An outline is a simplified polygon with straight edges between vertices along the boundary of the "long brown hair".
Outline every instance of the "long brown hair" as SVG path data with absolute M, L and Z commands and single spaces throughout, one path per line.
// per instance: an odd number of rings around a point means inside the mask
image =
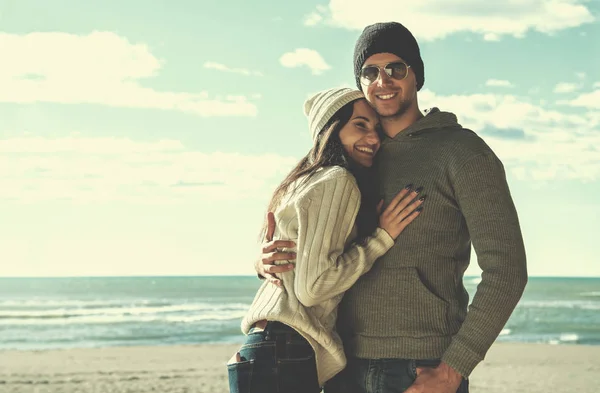
M 275 190 L 269 203 L 267 211 L 274 212 L 281 203 L 283 198 L 289 191 L 293 183 L 304 176 L 302 180 L 295 186 L 293 192 L 306 182 L 321 168 L 339 166 L 348 169 L 355 177 L 361 193 L 361 204 L 357 218 L 358 241 L 362 240 L 373 232 L 379 223 L 376 211 L 377 197 L 377 188 L 375 184 L 372 169 L 363 167 L 353 162 L 348 156 L 341 142 L 339 134 L 341 129 L 346 125 L 351 118 L 354 111 L 354 104 L 358 99 L 347 104 L 337 111 L 319 133 L 311 149 L 290 172 Z M 261 241 L 265 238 L 267 225 L 265 220 L 261 233 Z

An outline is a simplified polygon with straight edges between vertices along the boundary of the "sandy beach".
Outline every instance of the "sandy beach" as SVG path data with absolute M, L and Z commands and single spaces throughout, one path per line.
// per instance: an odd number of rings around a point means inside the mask
M 225 364 L 233 352 L 237 349 L 237 345 L 217 345 L 130 347 L 36 351 L 0 351 L 0 393 L 94 393 L 123 392 L 132 393 L 153 392 L 176 393 L 224 393 L 228 391 Z M 538 393 L 554 391 L 561 392 L 600 393 L 600 346 L 513 344 L 502 343 L 493 346 L 484 362 L 479 365 L 471 377 L 471 393 Z

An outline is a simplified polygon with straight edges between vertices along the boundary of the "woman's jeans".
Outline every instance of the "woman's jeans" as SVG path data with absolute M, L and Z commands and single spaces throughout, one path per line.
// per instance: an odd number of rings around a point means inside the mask
M 230 393 L 316 393 L 321 391 L 318 381 L 314 350 L 306 340 L 292 328 L 279 322 L 268 322 L 264 330 L 252 328 L 240 350 L 241 361 L 228 365 Z
M 371 359 L 349 358 L 346 368 L 332 379 L 325 384 L 324 393 L 402 393 L 411 386 L 416 377 L 417 367 L 437 367 L 441 361 L 436 359 L 426 360 L 402 359 Z M 463 380 L 462 385 L 458 388 L 457 393 L 468 393 L 468 380 Z

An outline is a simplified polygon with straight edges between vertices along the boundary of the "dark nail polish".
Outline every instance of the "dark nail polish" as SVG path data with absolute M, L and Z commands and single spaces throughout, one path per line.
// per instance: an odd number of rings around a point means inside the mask
M 416 209 L 415 210 L 416 212 L 420 212 L 424 209 L 422 208 L 424 207 L 420 206 Z
M 412 184 L 409 184 L 404 187 L 406 190 L 411 190 L 413 186 Z
M 419 200 L 419 201 L 423 202 L 427 197 L 427 195 L 424 195 L 420 197 Z
M 424 187 L 420 187 L 415 190 L 415 191 L 418 195 L 421 191 L 422 193 L 423 188 Z

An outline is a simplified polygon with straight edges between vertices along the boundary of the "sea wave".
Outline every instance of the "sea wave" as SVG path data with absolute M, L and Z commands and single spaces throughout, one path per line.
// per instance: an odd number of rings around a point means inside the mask
M 41 319 L 70 318 L 86 316 L 113 315 L 137 315 L 160 314 L 186 312 L 208 312 L 221 311 L 223 312 L 245 310 L 248 308 L 248 304 L 228 304 L 222 305 L 197 303 L 195 304 L 190 304 L 170 305 L 158 307 L 130 306 L 126 306 L 122 305 L 117 307 L 99 308 L 90 309 L 88 308 L 79 309 L 75 308 L 64 308 L 45 310 L 16 310 L 0 311 L 0 320 L 8 318 L 13 319 Z
M 600 291 L 593 291 L 591 292 L 583 292 L 579 294 L 580 296 L 589 297 L 600 297 Z
M 223 321 L 239 319 L 245 316 L 246 310 L 238 313 L 216 314 L 210 314 L 191 316 L 174 316 L 166 317 L 165 320 L 169 322 L 173 322 L 192 323 L 202 321 L 210 321 L 208 320 L 217 321 Z
M 221 304 L 199 303 L 191 304 L 175 304 L 159 307 L 124 306 L 108 308 L 84 309 L 71 309 L 65 308 L 45 310 L 8 310 L 0 311 L 0 325 L 6 326 L 15 325 L 21 326 L 26 325 L 54 325 L 77 324 L 107 324 L 130 323 L 160 322 L 171 323 L 189 323 L 201 321 L 222 320 L 231 320 L 241 318 L 249 307 L 249 304 L 239 303 Z
M 579 340 L 579 336 L 577 334 L 571 333 L 562 333 L 560 337 L 560 341 L 565 342 L 575 342 Z
M 595 301 L 575 300 L 524 300 L 519 303 L 518 307 L 535 308 L 564 308 L 573 309 L 596 310 L 600 310 L 600 302 Z
M 240 312 L 232 313 L 228 311 L 223 313 L 216 313 L 186 316 L 173 316 L 169 317 L 154 315 L 108 315 L 88 316 L 76 318 L 34 319 L 22 319 L 12 318 L 0 319 L 0 326 L 17 326 L 40 325 L 98 325 L 102 324 L 109 325 L 117 324 L 146 323 L 158 323 L 162 322 L 167 323 L 192 323 L 202 321 L 221 321 L 234 320 L 243 317 L 245 312 Z
M 126 303 L 122 300 L 94 299 L 81 300 L 65 299 L 37 299 L 18 299 L 0 300 L 0 309 L 5 308 L 17 308 L 44 309 L 67 308 L 95 308 L 118 307 Z M 173 302 L 166 300 L 132 299 L 126 304 L 132 304 L 151 307 L 157 307 L 171 305 Z
M 578 335 L 574 333 L 561 333 L 558 339 L 552 339 L 548 342 L 553 345 L 564 344 L 570 344 L 577 343 L 580 339 L 579 335 Z

